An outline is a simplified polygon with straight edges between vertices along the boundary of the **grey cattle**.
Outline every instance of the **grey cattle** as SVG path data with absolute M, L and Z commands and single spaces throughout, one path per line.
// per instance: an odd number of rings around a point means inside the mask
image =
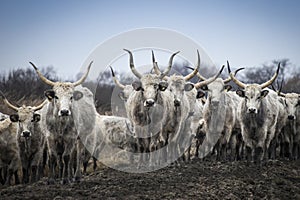
M 69 82 L 54 82 L 45 78 L 34 64 L 30 63 L 34 68 L 41 80 L 54 88 L 45 92 L 45 96 L 47 97 L 49 102 L 43 108 L 41 112 L 43 127 L 45 128 L 46 134 L 49 157 L 48 161 L 49 163 L 49 176 L 48 183 L 53 185 L 55 179 L 57 161 L 59 165 L 59 175 L 62 179 L 62 183 L 68 183 L 71 178 L 73 178 L 72 167 L 70 163 L 72 153 L 77 147 L 77 152 L 82 152 L 78 142 L 77 144 L 78 134 L 74 115 L 79 115 L 82 113 L 78 113 L 73 108 L 74 103 L 84 97 L 83 92 L 77 91 L 75 87 L 81 84 L 87 78 L 92 62 L 88 66 L 87 70 L 79 80 L 73 83 Z M 75 180 L 80 180 L 81 174 L 80 165 L 76 164 Z M 77 163 L 79 163 L 80 154 L 78 153 L 77 159 Z M 80 112 L 86 109 L 78 109 Z M 83 115 L 84 118 L 87 115 Z M 88 124 L 87 126 L 92 127 Z
M 281 137 L 281 148 L 282 156 L 295 159 L 299 158 L 299 146 L 300 122 L 300 95 L 296 93 L 287 93 L 285 94 L 280 92 L 279 94 L 281 97 L 281 102 L 284 107 L 285 113 L 285 119 L 286 123 L 282 132 Z
M 230 77 L 224 80 L 222 78 L 218 78 L 212 82 L 204 85 L 200 88 L 208 93 L 207 98 L 203 108 L 204 128 L 206 135 L 207 140 L 206 140 L 209 150 L 214 146 L 217 152 L 217 160 L 226 160 L 226 151 L 228 147 L 230 139 L 236 123 L 235 101 L 230 93 L 226 92 L 232 87 L 230 85 L 226 85 L 231 79 Z M 201 80 L 207 80 L 199 75 L 198 75 Z
M 243 140 L 245 143 L 247 156 L 247 160 L 249 161 L 253 160 L 257 163 L 261 163 L 264 157 L 264 153 L 267 153 L 271 140 L 274 138 L 276 128 L 276 124 L 278 116 L 278 104 L 277 95 L 275 92 L 268 90 L 264 90 L 264 88 L 268 87 L 277 77 L 280 68 L 280 64 L 279 64 L 276 72 L 271 79 L 264 83 L 260 84 L 245 84 L 235 78 L 234 74 L 230 71 L 230 67 L 228 64 L 228 69 L 231 79 L 240 87 L 244 90 L 237 90 L 236 93 L 243 98 L 239 105 L 238 112 L 238 116 L 240 120 L 241 129 Z
M 0 183 L 8 185 L 12 184 L 12 177 L 14 174 L 15 180 L 15 184 L 19 184 L 20 183 L 17 171 L 18 170 L 20 165 L 19 150 L 17 142 L 17 134 L 18 128 L 17 119 L 16 120 L 13 116 L 0 121 L 0 177 Z
M 17 114 L 11 115 L 11 119 L 13 119 L 18 123 L 17 140 L 19 149 L 19 153 L 21 162 L 23 176 L 22 183 L 28 183 L 31 177 L 30 181 L 33 182 L 37 181 L 43 174 L 42 172 L 43 168 L 43 156 L 45 145 L 45 136 L 41 129 L 40 122 L 40 114 L 36 113 L 48 102 L 46 101 L 35 107 L 29 106 L 25 106 L 17 107 L 13 105 L 3 96 L 5 104 L 10 108 L 17 112 Z
M 196 136 L 198 128 L 200 125 L 200 121 L 202 117 L 201 107 L 201 103 L 197 99 L 197 89 L 206 84 L 208 84 L 214 81 L 220 73 L 213 78 L 194 85 L 193 83 L 187 82 L 195 75 L 196 75 L 200 66 L 200 55 L 198 50 L 197 53 L 197 64 L 195 69 L 189 74 L 185 76 L 173 74 L 175 75 L 167 76 L 163 77 L 168 81 L 168 86 L 167 90 L 169 90 L 172 96 L 173 100 L 174 122 L 179 124 L 179 127 L 173 137 L 169 139 L 169 143 L 172 144 L 179 145 L 180 153 L 181 155 L 185 149 L 187 151 L 187 159 L 190 160 L 190 145 L 194 135 Z M 154 53 L 153 56 L 154 69 L 158 69 L 157 62 L 156 64 L 154 57 Z M 172 151 L 177 148 L 171 147 Z
M 168 135 L 175 132 L 174 130 L 177 128 L 178 124 L 173 121 L 172 102 L 169 91 L 166 91 L 168 84 L 167 82 L 163 81 L 163 79 L 167 74 L 170 71 L 174 57 L 178 52 L 175 53 L 170 57 L 168 66 L 166 70 L 158 75 L 156 74 L 148 74 L 142 75 L 135 69 L 133 61 L 133 56 L 130 51 L 126 50 L 129 54 L 130 58 L 129 60 L 131 69 L 133 73 L 139 80 L 132 83 L 133 88 L 135 91 L 131 94 L 127 100 L 128 108 L 127 115 L 134 127 L 134 132 L 139 135 L 135 135 L 138 137 L 138 145 L 139 151 L 144 152 L 149 152 L 149 146 L 151 138 L 156 135 L 159 135 L 160 148 L 166 145 Z M 164 159 L 166 159 L 166 155 L 164 155 Z M 141 158 L 144 156 L 141 154 Z

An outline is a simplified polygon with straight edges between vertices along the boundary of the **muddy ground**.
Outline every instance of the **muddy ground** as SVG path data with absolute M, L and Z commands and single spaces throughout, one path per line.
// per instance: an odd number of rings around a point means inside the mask
M 46 185 L 46 177 L 35 184 L 21 185 L 6 187 L 0 186 L 0 199 L 84 199 L 300 199 L 300 160 L 296 161 L 269 161 L 265 166 L 261 167 L 252 165 L 248 166 L 245 162 L 222 163 L 214 161 L 193 161 L 180 167 L 169 167 L 153 172 L 141 174 L 133 174 L 122 172 L 109 168 L 104 168 L 84 177 L 80 184 L 74 183 L 67 185 Z

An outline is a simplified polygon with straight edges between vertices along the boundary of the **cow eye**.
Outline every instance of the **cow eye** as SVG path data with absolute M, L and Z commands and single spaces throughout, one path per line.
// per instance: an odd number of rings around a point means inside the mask
M 71 95 L 70 100 L 73 100 L 73 96 L 72 97 Z
M 284 103 L 285 102 L 286 107 L 288 107 L 288 105 L 285 99 Z

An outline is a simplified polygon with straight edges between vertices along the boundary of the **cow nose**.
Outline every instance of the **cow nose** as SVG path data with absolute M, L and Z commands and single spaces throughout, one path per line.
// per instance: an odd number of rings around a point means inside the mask
M 174 101 L 174 106 L 176 107 L 180 106 L 180 100 L 176 99 Z
M 288 115 L 288 119 L 290 120 L 294 120 L 295 118 L 295 116 L 293 115 Z
M 69 116 L 70 113 L 69 110 L 63 109 L 65 110 L 61 110 L 60 113 L 61 116 Z
M 248 109 L 249 113 L 255 113 L 256 111 L 256 109 L 254 108 L 250 108 Z
M 31 132 L 27 131 L 23 131 L 21 136 L 27 138 L 31 136 Z
M 148 107 L 152 107 L 154 104 L 155 103 L 153 99 L 149 99 L 145 101 L 144 106 Z

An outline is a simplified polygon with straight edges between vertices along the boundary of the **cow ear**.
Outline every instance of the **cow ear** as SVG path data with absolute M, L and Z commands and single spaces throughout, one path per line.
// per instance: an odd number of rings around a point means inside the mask
M 191 91 L 194 87 L 195 86 L 191 83 L 186 83 L 184 87 L 184 90 L 187 91 Z
M 123 91 L 121 91 L 118 95 L 120 99 L 124 101 L 128 99 L 125 98 L 125 95 Z
M 40 114 L 35 113 L 33 116 L 33 122 L 39 122 L 41 118 Z
M 142 85 L 140 81 L 134 81 L 132 84 L 133 87 L 135 91 L 139 91 L 142 90 Z
M 198 99 L 204 97 L 205 97 L 205 93 L 202 91 L 201 90 L 197 91 L 196 99 L 197 98 Z
M 48 90 L 44 92 L 45 95 L 48 99 L 50 102 L 54 97 L 55 99 L 55 92 L 52 90 Z
M 167 89 L 168 85 L 168 83 L 164 81 L 163 81 L 159 83 L 159 90 L 161 91 L 165 91 Z
M 10 115 L 10 120 L 13 122 L 18 122 L 19 120 L 19 116 L 17 114 L 14 114 Z
M 236 94 L 241 97 L 245 97 L 245 92 L 242 90 L 238 90 L 237 89 Z
M 203 85 L 202 87 L 201 85 L 201 89 L 205 91 L 209 90 L 208 89 L 207 85 Z
M 74 91 L 73 95 L 73 99 L 76 101 L 80 100 L 83 96 L 83 93 L 79 91 Z
M 266 95 L 270 92 L 268 90 L 265 90 L 261 91 L 261 97 L 263 97 L 268 96 Z
M 232 88 L 232 86 L 230 85 L 225 85 L 224 88 L 226 91 L 230 91 Z

